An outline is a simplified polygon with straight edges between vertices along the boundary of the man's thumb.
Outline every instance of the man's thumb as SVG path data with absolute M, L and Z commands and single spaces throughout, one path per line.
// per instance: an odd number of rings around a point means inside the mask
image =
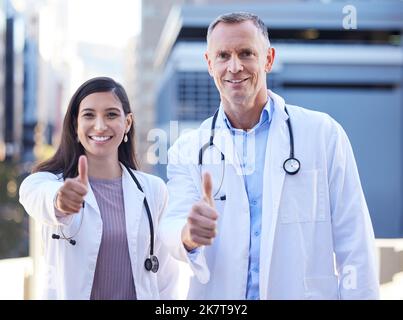
M 81 155 L 79 158 L 78 165 L 78 170 L 79 178 L 83 184 L 88 185 L 88 165 L 87 158 L 85 155 Z
M 211 207 L 214 207 L 214 203 L 212 195 L 212 180 L 211 175 L 207 172 L 206 171 L 203 175 L 202 185 L 203 191 L 203 200 L 207 202 Z

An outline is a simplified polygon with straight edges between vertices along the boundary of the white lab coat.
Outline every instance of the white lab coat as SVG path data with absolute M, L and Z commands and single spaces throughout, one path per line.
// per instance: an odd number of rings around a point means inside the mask
M 45 261 L 46 265 L 43 299 L 90 299 L 97 258 L 102 236 L 102 219 L 91 185 L 85 199 L 85 207 L 78 213 L 66 218 L 56 218 L 53 201 L 58 190 L 63 185 L 63 180 L 48 172 L 40 172 L 28 176 L 23 182 L 20 188 L 20 201 L 28 213 L 36 220 L 42 223 L 42 229 Z M 164 182 L 159 178 L 137 171 L 132 171 L 142 186 L 144 193 L 139 190 L 124 166 L 122 166 L 123 171 L 122 180 L 127 238 L 133 276 L 137 295 L 137 299 L 171 299 L 176 298 L 176 285 L 178 276 L 177 261 L 170 256 L 158 237 L 156 237 L 154 249 L 160 263 L 159 271 L 155 273 L 145 270 L 144 261 L 148 257 L 150 248 L 150 234 L 149 223 L 143 201 L 145 193 L 153 217 L 154 233 L 158 230 L 159 221 L 166 207 L 167 197 L 167 191 Z M 56 240 L 51 238 L 53 233 L 62 234 L 57 226 L 62 226 L 62 230 L 66 236 L 74 235 L 78 229 L 82 218 L 82 224 L 78 234 L 73 238 L 77 241 L 75 247 L 63 239 Z
M 294 133 L 295 155 L 301 162 L 301 170 L 295 175 L 284 174 L 283 161 L 289 157 L 290 147 L 289 133 L 286 121 L 288 117 L 284 110 L 285 102 L 281 97 L 269 91 L 269 96 L 274 100 L 274 111 L 267 141 L 263 185 L 262 219 L 259 285 L 260 299 L 378 299 L 378 281 L 373 230 L 351 146 L 343 128 L 328 115 L 294 106 L 287 105 Z M 167 213 L 161 221 L 160 236 L 171 252 L 179 260 L 188 261 L 193 272 L 188 295 L 189 299 L 245 299 L 246 293 L 250 232 L 250 219 L 249 204 L 239 163 L 230 133 L 219 116 L 217 122 L 214 143 L 226 156 L 225 176 L 221 194 L 226 194 L 226 201 L 214 201 L 219 214 L 217 235 L 212 245 L 203 247 L 196 260 L 191 262 L 182 244 L 180 234 L 192 205 L 201 198 L 201 176 L 197 161 L 200 147 L 210 139 L 211 118 L 202 123 L 199 129 L 180 137 L 169 151 L 168 186 L 170 197 Z M 213 178 L 213 195 L 219 183 L 222 167 L 219 162 L 209 163 L 207 150 L 204 157 L 203 171 L 210 171 Z

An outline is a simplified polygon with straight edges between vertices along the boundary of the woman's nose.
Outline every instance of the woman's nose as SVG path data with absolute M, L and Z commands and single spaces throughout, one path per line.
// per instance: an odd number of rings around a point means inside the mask
M 94 129 L 98 131 L 102 131 L 106 129 L 106 125 L 102 117 L 97 117 L 95 121 Z

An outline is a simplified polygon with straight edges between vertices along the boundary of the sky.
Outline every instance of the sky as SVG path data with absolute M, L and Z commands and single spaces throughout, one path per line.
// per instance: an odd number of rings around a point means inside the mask
M 121 47 L 127 44 L 127 40 L 140 32 L 141 24 L 141 0 L 69 0 L 71 8 L 70 13 L 73 17 L 71 27 L 72 35 L 76 40 L 101 44 L 106 44 Z

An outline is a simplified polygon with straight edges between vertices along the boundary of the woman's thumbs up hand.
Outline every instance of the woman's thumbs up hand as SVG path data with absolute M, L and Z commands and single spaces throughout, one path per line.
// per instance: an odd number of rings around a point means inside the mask
M 82 155 L 79 159 L 78 164 L 78 176 L 75 178 L 67 178 L 62 186 L 59 190 L 56 197 L 55 204 L 56 209 L 63 213 L 67 214 L 71 214 L 78 213 L 81 209 L 83 205 L 84 198 L 88 191 L 88 164 L 86 156 Z
M 77 178 L 83 184 L 87 186 L 88 184 L 88 166 L 87 157 L 83 155 L 79 157 L 78 166 L 78 172 L 79 174 Z

